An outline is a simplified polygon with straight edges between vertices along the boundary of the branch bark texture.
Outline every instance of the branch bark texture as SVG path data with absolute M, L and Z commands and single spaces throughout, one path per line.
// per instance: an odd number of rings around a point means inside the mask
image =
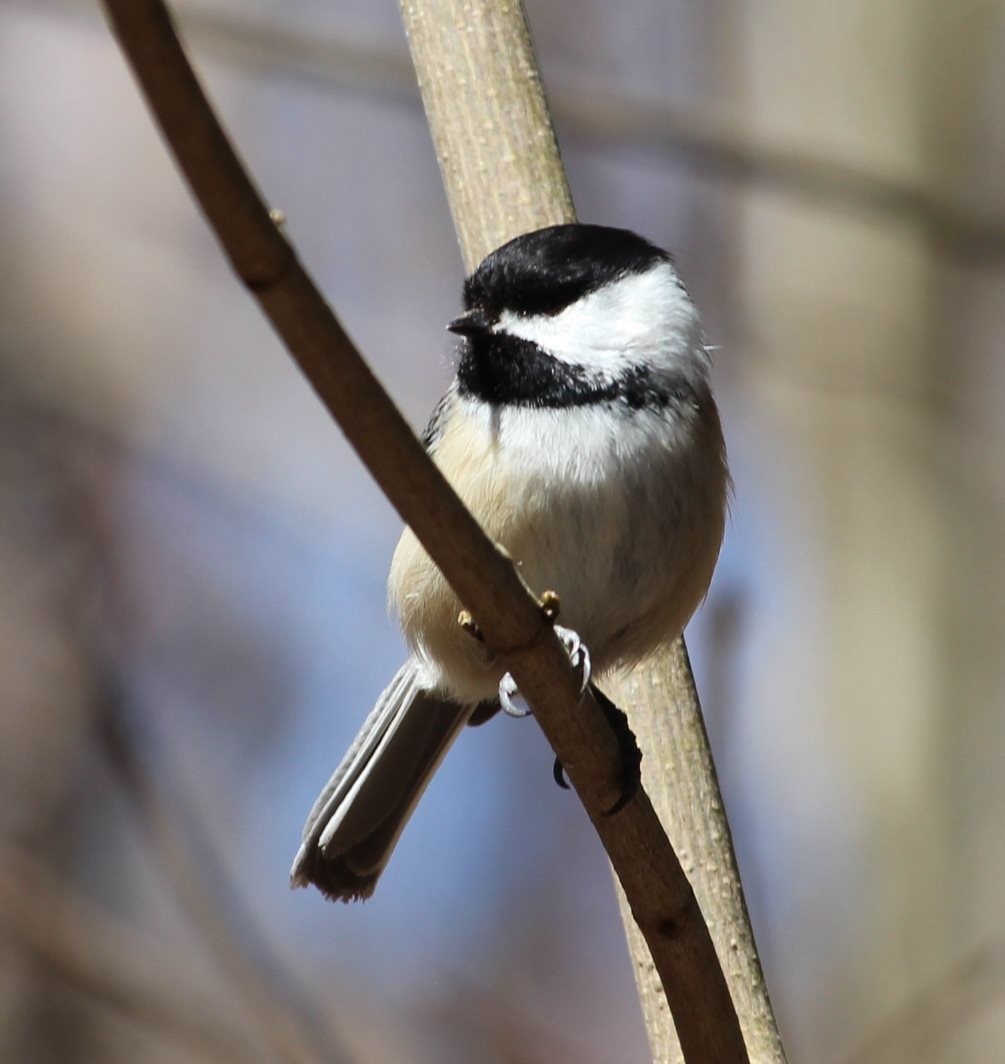
M 615 816 L 604 816 L 619 795 L 620 755 L 618 746 L 593 698 L 580 696 L 577 678 L 556 636 L 509 560 L 497 550 L 455 495 L 360 356 L 297 259 L 230 146 L 184 56 L 161 0 L 105 0 L 106 10 L 168 144 L 232 264 L 365 464 L 474 616 L 488 643 L 508 665 L 579 795 L 612 861 L 667 995 L 686 1061 L 702 1062 L 748 1060 L 730 995 L 699 907 L 648 798 L 642 790 Z M 458 70 L 468 70 L 467 91 L 499 89 L 486 76 L 492 51 L 510 54 L 509 77 L 532 86 L 538 97 L 536 66 L 519 3 L 456 5 L 454 20 L 432 3 L 422 10 L 459 28 L 465 19 L 480 51 L 457 54 Z M 513 232 L 558 219 L 548 211 L 571 211 L 567 190 L 546 204 L 540 215 L 519 213 L 500 195 L 484 209 L 482 228 L 473 223 L 464 249 L 470 262 L 510 234 L 489 227 L 514 225 Z M 544 104 L 519 103 L 520 89 L 513 107 L 527 107 L 530 121 L 545 123 L 525 143 L 517 139 L 502 162 L 520 172 L 524 151 L 552 154 L 561 181 L 561 170 Z M 465 137 L 485 138 L 484 181 L 496 187 L 497 152 L 489 147 L 491 128 L 470 126 Z M 455 215 L 483 198 L 472 184 L 478 175 L 457 162 L 457 172 L 472 194 L 452 197 Z M 497 131 L 515 121 L 507 106 L 495 112 Z M 527 181 L 546 183 L 545 170 L 530 168 Z M 424 17 L 413 4 L 413 35 Z M 480 31 L 469 20 L 489 19 Z M 524 187 L 528 203 L 533 196 L 533 184 Z
M 492 250 L 517 235 L 545 226 L 577 220 L 547 106 L 521 0 L 488 4 L 472 0 L 402 0 L 400 6 L 421 94 L 466 268 L 470 271 Z
M 713 939 L 736 1008 L 749 1057 L 758 1064 L 785 1064 L 785 1055 L 770 1002 L 749 919 L 727 819 L 685 643 L 681 637 L 656 658 L 609 684 L 610 695 L 627 711 L 643 752 L 642 779 L 696 894 Z M 667 1022 L 667 1003 L 650 957 L 640 947 L 638 929 L 630 918 L 630 910 L 619 884 L 618 892 L 645 1021 L 655 1061 L 670 1063 L 685 1059 L 672 1024 Z

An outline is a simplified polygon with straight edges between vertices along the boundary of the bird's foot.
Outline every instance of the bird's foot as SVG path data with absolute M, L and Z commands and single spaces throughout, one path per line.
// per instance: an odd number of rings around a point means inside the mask
M 617 739 L 622 754 L 621 777 L 621 794 L 612 807 L 604 812 L 604 816 L 610 816 L 616 813 L 626 805 L 636 793 L 641 783 L 641 767 L 642 755 L 628 721 L 627 715 L 604 694 L 595 684 L 592 688 L 593 695 L 604 714 Z M 561 787 L 568 789 L 569 785 L 565 780 L 563 766 L 556 757 L 553 770 L 555 781 Z
M 554 630 L 568 653 L 572 665 L 581 672 L 580 694 L 584 692 L 589 685 L 592 667 L 589 650 L 576 631 L 554 624 Z M 499 701 L 504 712 L 511 717 L 521 718 L 531 715 L 530 709 L 515 705 L 514 700 L 519 694 L 516 682 L 510 673 L 506 673 L 502 678 L 499 685 Z M 544 594 L 552 596 L 557 616 L 557 596 L 548 592 Z M 543 603 L 541 608 L 546 609 L 550 604 Z
M 469 610 L 464 609 L 458 614 L 457 623 L 465 632 L 478 642 L 484 643 L 484 636 Z

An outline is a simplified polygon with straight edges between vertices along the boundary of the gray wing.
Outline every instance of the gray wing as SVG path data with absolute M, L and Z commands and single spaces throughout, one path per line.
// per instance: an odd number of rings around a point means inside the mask
M 444 426 L 452 408 L 457 401 L 456 385 L 452 385 L 436 405 L 428 421 L 422 436 L 422 442 L 430 454 L 434 453 Z

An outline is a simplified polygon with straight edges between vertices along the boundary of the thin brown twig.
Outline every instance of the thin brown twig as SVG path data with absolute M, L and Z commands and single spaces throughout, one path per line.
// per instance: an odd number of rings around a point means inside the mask
M 83 899 L 30 856 L 4 844 L 0 846 L 0 924 L 6 937 L 26 949 L 56 975 L 112 1008 L 159 1029 L 199 1053 L 199 1059 L 243 1061 L 256 1058 L 256 1044 L 215 1012 L 209 1016 L 197 997 L 187 992 L 186 965 L 182 957 L 172 957 L 169 945 L 135 931 Z
M 578 680 L 555 633 L 509 561 L 494 546 L 456 496 L 360 356 L 279 231 L 229 145 L 181 49 L 166 11 L 158 0 L 104 0 L 113 26 L 169 145 L 239 277 L 244 281 L 373 476 L 471 611 L 486 640 L 510 668 L 588 812 L 626 892 L 660 973 L 688 1061 L 747 1061 L 737 1018 L 712 942 L 693 893 L 647 796 L 641 790 L 616 816 L 604 816 L 620 795 L 621 749 L 592 696 L 580 696 Z

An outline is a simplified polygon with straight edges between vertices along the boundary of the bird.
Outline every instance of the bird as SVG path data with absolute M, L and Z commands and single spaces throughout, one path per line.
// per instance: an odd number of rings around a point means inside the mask
M 679 635 L 707 592 L 723 539 L 731 484 L 721 424 L 710 381 L 711 361 L 700 318 L 670 254 L 628 229 L 573 222 L 521 234 L 491 252 L 463 282 L 463 312 L 446 326 L 458 336 L 454 379 L 430 418 L 422 438 L 429 455 L 485 530 L 511 558 L 530 589 L 554 589 L 561 607 L 563 638 L 575 660 L 595 678 L 636 664 Z M 417 803 L 448 749 L 468 723 L 481 723 L 510 704 L 514 686 L 496 656 L 457 622 L 462 604 L 407 526 L 391 559 L 387 598 L 399 620 L 410 655 L 382 694 L 307 818 L 291 874 L 292 886 L 314 885 L 333 901 L 370 897 Z

